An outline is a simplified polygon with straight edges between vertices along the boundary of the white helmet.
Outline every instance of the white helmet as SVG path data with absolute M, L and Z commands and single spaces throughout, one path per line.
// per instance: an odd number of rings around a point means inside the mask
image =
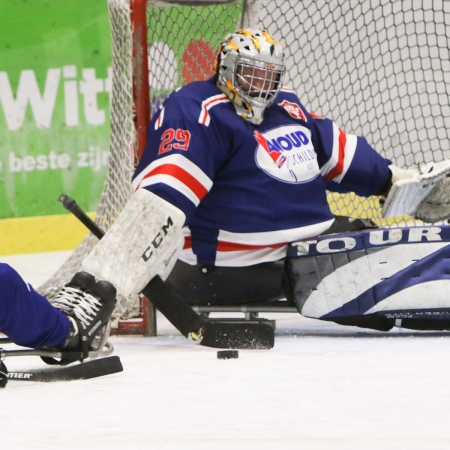
M 281 87 L 285 71 L 284 56 L 281 46 L 267 31 L 255 28 L 250 28 L 237 31 L 227 36 L 224 42 L 220 45 L 216 62 L 216 71 L 218 75 L 218 87 L 228 96 L 235 106 L 237 114 L 255 125 L 262 122 L 265 109 L 272 104 Z

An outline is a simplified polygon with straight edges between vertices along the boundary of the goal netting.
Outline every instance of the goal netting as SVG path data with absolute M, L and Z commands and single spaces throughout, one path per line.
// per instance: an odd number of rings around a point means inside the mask
M 142 149 L 150 114 L 157 110 L 170 92 L 186 83 L 211 76 L 213 72 L 211 61 L 220 42 L 227 33 L 244 26 L 258 26 L 266 29 L 283 44 L 287 62 L 287 74 L 285 84 L 293 88 L 309 111 L 331 118 L 346 132 L 363 136 L 383 155 L 401 167 L 450 158 L 450 143 L 447 123 L 450 117 L 450 61 L 449 48 L 450 26 L 450 3 L 442 0 L 369 0 L 362 2 L 358 0 L 329 1 L 323 0 L 262 0 L 170 1 L 109 0 L 113 53 L 113 83 L 111 109 L 111 150 L 109 174 L 96 216 L 97 223 L 106 231 L 113 222 L 131 194 L 130 180 L 134 164 Z M 366 199 L 351 195 L 328 195 L 333 213 L 372 219 L 382 226 L 399 226 L 416 223 L 409 216 L 386 221 L 382 219 L 377 198 Z M 75 251 L 68 261 L 39 291 L 52 297 L 78 268 L 81 261 L 97 240 L 90 235 Z M 115 313 L 115 327 L 122 320 L 142 315 L 142 300 L 137 298 L 121 298 Z

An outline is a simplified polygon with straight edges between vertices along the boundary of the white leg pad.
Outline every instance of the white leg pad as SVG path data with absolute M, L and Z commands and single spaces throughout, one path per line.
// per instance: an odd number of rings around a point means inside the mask
M 287 256 L 290 269 L 291 293 L 300 313 L 307 317 L 331 320 L 348 317 L 359 317 L 376 313 L 385 314 L 392 313 L 392 318 L 402 318 L 401 314 L 409 312 L 450 311 L 450 226 L 430 226 L 392 229 L 377 229 L 323 236 L 310 240 L 293 243 L 288 247 Z
M 152 193 L 144 189 L 139 189 L 133 195 L 119 216 L 110 229 L 86 258 L 82 261 L 82 268 L 99 279 L 111 282 L 123 296 L 140 293 L 149 281 L 158 274 L 164 281 L 170 273 L 184 244 L 182 229 L 185 221 L 185 215 L 181 210 Z

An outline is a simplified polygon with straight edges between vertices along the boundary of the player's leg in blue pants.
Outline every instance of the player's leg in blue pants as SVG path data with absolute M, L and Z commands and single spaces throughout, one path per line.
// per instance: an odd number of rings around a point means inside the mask
M 69 319 L 58 309 L 52 306 L 47 299 L 36 292 L 30 285 L 26 283 L 16 271 L 7 264 L 0 263 L 0 331 L 15 343 L 19 345 L 38 349 L 60 345 L 67 336 L 70 325 Z

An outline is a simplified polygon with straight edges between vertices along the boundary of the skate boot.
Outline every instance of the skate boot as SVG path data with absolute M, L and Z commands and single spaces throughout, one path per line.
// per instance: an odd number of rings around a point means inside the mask
M 83 294 L 85 291 L 89 291 L 94 287 L 96 282 L 94 276 L 86 272 L 79 272 L 75 274 L 70 282 L 64 286 L 56 297 L 52 302 L 53 306 L 61 310 L 64 314 L 69 315 L 77 304 L 82 300 Z
M 111 283 L 104 281 L 95 282 L 95 278 L 84 272 L 75 275 L 75 278 L 60 293 L 58 301 L 52 304 L 57 307 L 69 318 L 71 325 L 67 336 L 63 343 L 53 349 L 74 354 L 81 352 L 81 358 L 75 358 L 83 360 L 88 356 L 90 351 L 98 350 L 95 344 L 104 343 L 103 334 L 109 329 L 108 324 L 116 303 L 116 290 Z M 67 364 L 74 361 L 73 357 L 69 359 L 63 357 L 60 364 Z M 82 282 L 88 288 L 81 287 Z M 74 280 L 79 283 L 74 287 Z

